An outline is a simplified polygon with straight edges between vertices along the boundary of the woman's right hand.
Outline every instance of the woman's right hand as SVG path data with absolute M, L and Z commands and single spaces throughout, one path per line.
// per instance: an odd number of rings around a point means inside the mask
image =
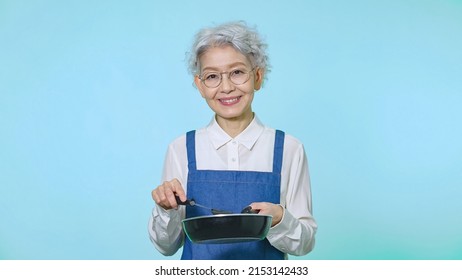
M 174 179 L 170 181 L 166 181 L 162 184 L 152 191 L 152 197 L 155 202 L 165 210 L 173 209 L 177 209 L 178 205 L 176 201 L 175 196 L 179 197 L 181 201 L 186 201 L 187 199 L 183 188 L 181 184 L 178 179 Z

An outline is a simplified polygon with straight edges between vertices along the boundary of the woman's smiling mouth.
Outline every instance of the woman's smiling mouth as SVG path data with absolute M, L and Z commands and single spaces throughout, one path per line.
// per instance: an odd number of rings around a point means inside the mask
M 228 98 L 224 98 L 218 99 L 222 105 L 228 106 L 233 105 L 237 103 L 238 103 L 241 98 L 241 96 L 237 96 L 237 97 Z

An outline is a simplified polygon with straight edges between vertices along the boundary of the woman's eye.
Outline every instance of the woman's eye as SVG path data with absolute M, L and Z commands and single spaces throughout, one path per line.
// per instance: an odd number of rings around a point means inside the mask
M 218 74 L 214 73 L 210 73 L 212 74 L 207 74 L 205 77 L 206 80 L 211 80 L 218 79 Z
M 244 73 L 245 72 L 239 69 L 235 69 L 237 70 L 233 70 L 231 74 L 235 76 L 243 75 Z

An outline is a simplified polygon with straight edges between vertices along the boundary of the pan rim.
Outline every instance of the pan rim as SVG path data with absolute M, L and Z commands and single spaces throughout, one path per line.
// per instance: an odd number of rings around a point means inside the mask
M 209 215 L 192 217 L 183 219 L 182 222 L 184 222 L 201 219 L 205 219 L 223 217 L 255 217 L 259 216 L 258 217 L 272 218 L 272 216 L 271 215 L 257 214 L 218 214 L 214 215 Z

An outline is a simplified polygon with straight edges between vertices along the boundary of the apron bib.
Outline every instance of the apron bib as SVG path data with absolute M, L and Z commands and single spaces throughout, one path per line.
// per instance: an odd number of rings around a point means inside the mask
M 195 131 L 188 132 L 186 138 L 188 164 L 187 197 L 194 198 L 198 203 L 214 208 L 233 211 L 233 213 L 238 213 L 252 202 L 263 202 L 280 203 L 280 186 L 284 139 L 284 132 L 276 130 L 272 172 L 213 170 L 197 170 L 196 166 L 195 145 Z M 284 253 L 272 246 L 267 239 L 259 241 L 224 244 L 194 244 L 186 236 L 181 259 L 234 259 L 238 260 L 251 259 L 284 259 Z M 186 207 L 186 218 L 211 215 L 210 211 L 197 207 Z

